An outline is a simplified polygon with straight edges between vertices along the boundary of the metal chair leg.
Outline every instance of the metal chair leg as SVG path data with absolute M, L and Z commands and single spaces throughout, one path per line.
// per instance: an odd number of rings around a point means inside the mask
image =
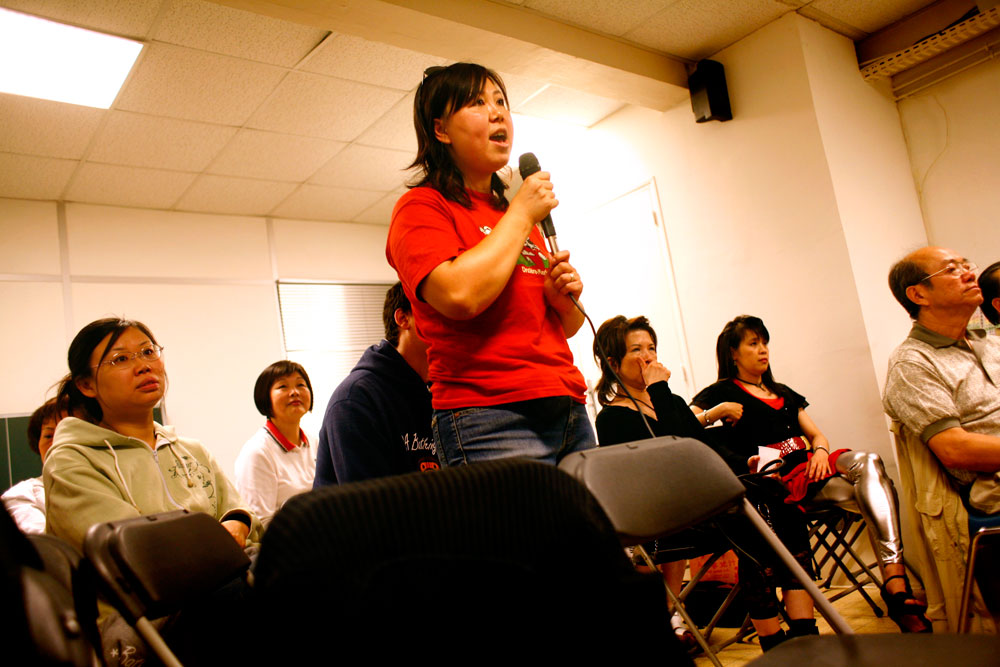
M 665 580 L 663 583 L 668 597 L 675 611 L 680 614 L 691 631 L 699 645 L 705 654 L 712 662 L 717 667 L 722 667 L 721 663 L 718 659 L 716 655 L 687 612 L 682 602 L 670 588 Z M 635 547 L 635 550 L 651 569 L 653 572 L 659 572 L 653 560 L 641 544 Z

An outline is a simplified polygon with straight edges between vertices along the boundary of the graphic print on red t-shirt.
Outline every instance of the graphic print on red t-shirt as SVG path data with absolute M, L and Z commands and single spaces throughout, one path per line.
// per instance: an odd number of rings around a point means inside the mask
M 530 238 L 526 239 L 520 256 L 517 261 L 517 264 L 523 273 L 534 275 L 547 275 L 550 264 L 546 251 L 534 243 L 533 243 Z M 484 225 L 478 228 L 485 235 L 492 233 L 492 228 Z
M 545 301 L 544 286 L 552 261 L 539 227 L 532 229 L 519 254 L 510 279 L 491 305 L 472 319 L 460 320 L 447 318 L 417 296 L 419 285 L 435 268 L 474 247 L 490 234 L 505 212 L 493 207 L 489 197 L 469 190 L 472 208 L 448 200 L 433 188 L 417 187 L 404 194 L 396 204 L 387 240 L 386 257 L 399 276 L 411 302 L 421 336 L 428 344 L 428 379 L 433 382 L 432 404 L 438 410 L 491 406 L 546 397 L 567 396 L 583 404 L 586 385 L 580 372 L 576 369 L 559 316 Z

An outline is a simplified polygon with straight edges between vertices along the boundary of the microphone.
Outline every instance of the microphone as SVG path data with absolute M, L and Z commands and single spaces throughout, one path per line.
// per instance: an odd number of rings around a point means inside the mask
M 528 152 L 523 154 L 519 157 L 519 171 L 523 181 L 541 170 L 539 162 L 533 153 Z M 544 235 L 548 241 L 551 250 L 553 254 L 559 251 L 554 224 L 550 214 L 547 214 L 544 219 L 540 222 Z

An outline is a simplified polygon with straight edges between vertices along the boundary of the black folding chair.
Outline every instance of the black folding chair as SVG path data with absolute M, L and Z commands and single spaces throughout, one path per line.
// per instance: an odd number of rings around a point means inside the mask
M 715 530 L 694 531 L 688 530 L 656 542 L 657 551 L 651 555 L 643 544 L 633 548 L 633 561 L 654 570 L 656 565 L 679 560 L 688 560 L 704 556 L 709 556 L 697 570 L 690 569 L 690 578 L 683 582 L 676 598 L 691 620 L 684 619 L 700 647 L 703 643 L 699 638 L 709 645 L 711 650 L 710 656 L 716 654 L 725 647 L 741 641 L 755 631 L 745 610 L 741 610 L 741 623 L 736 633 L 721 641 L 712 644 L 712 635 L 738 598 L 743 586 L 738 582 L 729 588 L 721 602 L 700 610 L 702 614 L 697 614 L 689 608 L 688 599 L 706 591 L 706 587 L 697 588 L 714 564 L 734 547 L 726 537 Z M 698 616 L 708 618 L 703 624 Z
M 253 577 L 264 627 L 282 628 L 295 610 L 318 609 L 296 617 L 295 640 L 286 642 L 276 635 L 264 660 L 287 660 L 320 654 L 354 656 L 361 650 L 368 660 L 398 655 L 409 660 L 422 656 L 439 661 L 496 661 L 498 657 L 589 656 L 609 650 L 654 650 L 666 664 L 691 664 L 691 659 L 673 635 L 658 576 L 638 573 L 630 563 L 600 505 L 580 483 L 551 465 L 515 459 L 377 479 L 319 489 L 291 498 L 276 515 L 265 533 Z
M 852 630 L 745 497 L 745 488 L 720 457 L 706 445 L 694 439 L 669 436 L 574 453 L 564 458 L 559 467 L 580 480 L 598 500 L 610 519 L 622 543 L 629 546 L 674 534 L 707 521 L 731 510 L 743 513 L 813 599 L 820 612 L 837 633 L 852 634 Z M 691 626 L 692 621 L 669 587 L 665 587 L 674 606 Z M 721 664 L 702 637 L 699 643 L 715 665 Z
M 84 554 L 99 575 L 102 591 L 110 602 L 135 629 L 164 664 L 170 667 L 178 667 L 181 663 L 150 621 L 179 611 L 187 604 L 204 597 L 247 572 L 251 561 L 224 527 L 215 518 L 203 513 L 178 510 L 95 525 L 88 530 L 84 542 Z
M 838 590 L 828 598 L 832 603 L 856 591 L 861 595 L 877 617 L 881 618 L 885 613 L 864 588 L 869 582 L 881 588 L 882 583 L 875 570 L 877 563 L 866 563 L 864 558 L 856 551 L 856 545 L 861 536 L 867 534 L 867 523 L 861 515 L 836 507 L 810 508 L 807 514 L 809 525 L 809 536 L 814 548 L 814 559 L 816 572 L 821 574 L 820 588 L 832 590 L 835 577 L 840 572 L 850 585 Z
M 5 508 L 0 507 L 0 615 L 0 642 L 6 665 L 61 665 L 77 667 L 96 667 L 101 664 L 99 656 L 100 641 L 95 622 L 97 613 L 96 596 L 89 573 L 81 565 L 81 556 L 71 545 L 57 538 L 46 535 L 25 535 L 18 528 Z

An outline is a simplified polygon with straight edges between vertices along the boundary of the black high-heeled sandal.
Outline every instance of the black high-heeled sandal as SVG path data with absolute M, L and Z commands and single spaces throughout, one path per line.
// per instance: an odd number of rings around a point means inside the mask
M 932 633 L 933 629 L 930 621 L 924 614 L 927 608 L 926 604 L 922 603 L 914 597 L 910 583 L 905 574 L 898 574 L 887 577 L 884 581 L 881 596 L 888 609 L 888 615 L 899 627 L 902 633 Z M 889 593 L 886 585 L 891 579 L 903 578 L 905 585 L 905 590 L 894 593 Z

